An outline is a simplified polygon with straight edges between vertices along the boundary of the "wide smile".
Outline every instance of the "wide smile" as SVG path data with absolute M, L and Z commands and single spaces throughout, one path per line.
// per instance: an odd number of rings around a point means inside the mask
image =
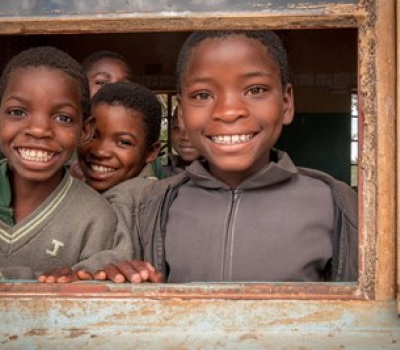
M 38 149 L 26 148 L 17 148 L 17 151 L 20 156 L 23 160 L 35 162 L 40 163 L 48 163 L 53 160 L 56 156 L 58 152 L 51 152 L 43 150 Z
M 245 143 L 249 142 L 256 134 L 257 133 L 253 133 L 249 134 L 245 134 L 225 135 L 220 135 L 210 136 L 210 138 L 214 143 L 218 144 L 229 145 L 233 145 Z
M 118 168 L 115 168 L 108 165 L 96 163 L 92 163 L 91 161 L 86 161 L 84 166 L 82 169 L 84 172 L 87 179 L 87 180 L 98 181 L 108 181 L 116 175 L 117 173 Z
M 97 174 L 109 174 L 115 172 L 117 169 L 110 167 L 102 165 L 92 164 L 89 165 L 89 166 L 92 171 L 93 172 Z

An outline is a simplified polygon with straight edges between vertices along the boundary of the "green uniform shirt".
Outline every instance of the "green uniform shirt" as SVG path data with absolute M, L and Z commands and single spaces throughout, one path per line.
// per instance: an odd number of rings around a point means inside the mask
M 0 161 L 0 220 L 6 223 L 7 225 L 12 226 L 14 225 L 13 216 L 13 210 L 11 207 L 11 189 L 9 181 L 8 173 L 8 169 L 6 160 Z

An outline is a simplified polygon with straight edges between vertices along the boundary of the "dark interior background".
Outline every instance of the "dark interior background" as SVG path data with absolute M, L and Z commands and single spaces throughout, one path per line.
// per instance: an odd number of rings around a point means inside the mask
M 314 29 L 312 30 L 282 30 L 278 32 L 287 48 L 294 90 L 296 113 L 295 119 L 292 125 L 285 127 L 277 147 L 288 151 L 295 163 L 300 166 L 307 166 L 323 170 L 350 184 L 351 100 L 351 94 L 355 92 L 357 87 L 357 29 Z M 126 57 L 131 65 L 136 81 L 143 83 L 156 92 L 174 92 L 175 86 L 174 72 L 176 59 L 181 45 L 189 33 L 185 32 L 155 32 L 149 33 L 37 35 L 11 36 L 0 36 L 0 45 L 2 49 L 0 60 L 0 70 L 12 56 L 25 49 L 33 46 L 50 45 L 57 47 L 69 53 L 79 61 L 93 52 L 99 50 L 110 50 L 118 52 Z

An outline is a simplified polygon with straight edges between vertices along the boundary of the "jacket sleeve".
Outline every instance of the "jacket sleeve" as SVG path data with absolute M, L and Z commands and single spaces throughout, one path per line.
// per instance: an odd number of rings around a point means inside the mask
M 127 260 L 138 259 L 137 255 L 134 248 L 132 239 L 134 230 L 136 223 L 137 201 L 139 200 L 144 185 L 151 181 L 141 178 L 135 178 L 120 184 L 103 193 L 103 197 L 105 197 L 110 204 L 117 218 L 117 222 L 115 232 L 113 236 L 112 246 L 110 248 L 96 254 L 96 259 L 103 262 L 103 267 L 107 264 Z M 77 265 L 77 269 L 87 265 L 82 263 Z
M 117 225 L 117 217 L 110 205 L 107 204 L 103 209 L 98 211 L 91 217 L 86 226 L 84 235 L 82 239 L 81 246 L 80 257 L 79 262 L 72 267 L 74 270 L 79 269 L 83 269 L 91 272 L 95 272 L 101 269 L 110 262 L 111 257 L 108 253 L 108 250 L 112 249 L 114 237 Z
M 358 244 L 358 198 L 357 193 L 346 184 L 341 182 L 337 182 L 334 195 L 336 204 L 340 213 L 340 217 L 335 224 L 337 232 L 335 234 L 338 245 L 336 251 L 338 252 L 336 269 L 336 273 L 333 274 L 333 280 L 342 282 L 347 281 L 357 281 L 358 275 L 358 257 L 359 253 Z
M 89 258 L 81 261 L 81 262 L 74 266 L 74 269 L 83 269 L 92 272 L 92 273 L 104 268 L 107 264 L 121 262 L 119 261 L 131 260 L 133 256 L 133 251 L 131 237 L 131 229 L 132 221 L 131 206 L 124 205 L 123 203 L 111 203 L 117 218 L 115 233 L 111 235 L 112 240 L 110 246 L 94 254 Z
M 168 219 L 168 211 L 174 200 L 181 185 L 187 181 L 188 179 L 184 172 L 179 174 L 153 183 L 145 187 L 137 210 L 137 219 L 135 228 L 133 241 L 135 246 L 134 250 L 138 255 L 140 260 L 146 261 L 152 264 L 155 268 L 166 276 L 168 268 L 165 259 L 165 239 L 166 227 Z
M 333 255 L 331 281 L 335 282 L 356 281 L 358 277 L 358 197 L 356 192 L 347 184 L 341 181 L 335 179 L 331 176 L 318 170 L 303 168 L 298 167 L 299 172 L 308 176 L 316 178 L 324 182 L 330 187 L 335 205 L 335 217 L 333 237 Z

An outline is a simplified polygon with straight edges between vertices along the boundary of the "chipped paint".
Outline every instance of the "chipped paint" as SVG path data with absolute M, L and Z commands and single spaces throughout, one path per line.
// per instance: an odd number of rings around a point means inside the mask
M 306 348 L 322 347 L 328 349 L 335 349 L 340 345 L 358 348 L 367 347 L 372 349 L 382 347 L 395 349 L 400 339 L 400 320 L 396 317 L 394 302 L 371 302 L 299 301 L 267 300 L 261 301 L 239 300 L 183 300 L 179 299 L 159 300 L 142 299 L 127 303 L 125 299 L 28 299 L 0 299 L 2 322 L 0 334 L 3 346 L 16 348 L 31 344 L 49 347 L 73 348 L 78 346 L 106 348 L 110 346 L 117 346 L 123 349 L 132 348 L 181 348 L 185 349 L 215 347 L 235 349 L 240 348 L 264 348 L 270 346 L 277 348 L 302 345 Z
M 9 17 L 48 17 L 53 16 L 57 17 L 66 16 L 94 15 L 101 14 L 109 16 L 115 14 L 131 13 L 148 14 L 176 15 L 181 16 L 190 13 L 199 13 L 203 14 L 212 13 L 249 13 L 262 11 L 278 13 L 292 10 L 323 11 L 327 7 L 331 6 L 346 7 L 354 6 L 357 2 L 356 0 L 333 0 L 295 1 L 285 0 L 263 1 L 253 1 L 231 0 L 228 2 L 224 0 L 201 1 L 195 0 L 171 0 L 137 1 L 133 0 L 115 1 L 93 0 L 89 2 L 79 1 L 67 1 L 63 2 L 54 0 L 26 0 L 22 2 L 0 2 L 0 16 Z

